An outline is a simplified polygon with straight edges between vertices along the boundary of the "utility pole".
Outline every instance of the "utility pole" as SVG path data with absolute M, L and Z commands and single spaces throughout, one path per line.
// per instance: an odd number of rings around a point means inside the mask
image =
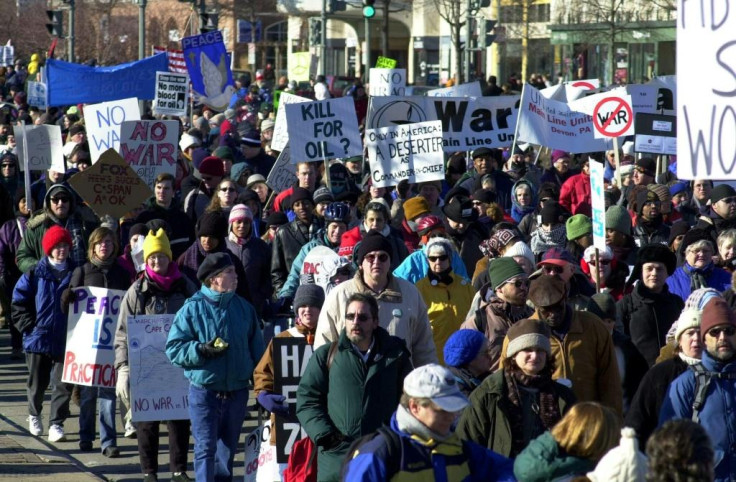
M 322 0 L 321 7 L 321 34 L 319 67 L 319 73 L 322 75 L 326 75 L 326 33 L 327 11 L 327 0 Z
M 369 80 L 369 75 L 371 63 L 371 51 L 370 44 L 371 46 L 370 23 L 370 17 L 364 17 L 365 41 L 365 75 L 364 75 L 366 84 Z
M 145 19 L 145 11 L 147 4 L 147 0 L 138 0 L 139 12 L 138 33 L 139 37 L 138 54 L 139 60 L 142 60 L 146 56 L 145 47 L 146 42 Z
M 68 49 L 69 49 L 68 58 L 69 62 L 75 62 L 75 53 L 74 55 L 75 48 L 74 44 L 75 34 L 75 0 L 68 0 L 69 8 L 69 26 Z
M 464 77 L 464 82 L 470 82 L 470 73 L 471 53 L 472 29 L 472 25 L 473 19 L 471 15 L 472 7 L 473 0 L 466 0 L 466 17 L 465 21 L 466 31 L 465 54 Z

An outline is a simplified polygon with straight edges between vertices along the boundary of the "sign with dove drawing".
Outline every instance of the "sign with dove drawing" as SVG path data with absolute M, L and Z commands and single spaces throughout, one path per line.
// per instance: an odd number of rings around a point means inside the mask
M 221 31 L 213 31 L 203 34 L 182 38 L 182 47 L 187 68 L 192 84 L 195 100 L 204 104 L 216 111 L 223 112 L 228 106 L 231 98 L 235 91 L 234 82 Z

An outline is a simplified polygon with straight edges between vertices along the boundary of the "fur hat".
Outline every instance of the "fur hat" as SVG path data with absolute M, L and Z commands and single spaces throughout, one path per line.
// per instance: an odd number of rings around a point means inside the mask
M 653 262 L 659 262 L 664 264 L 666 268 L 669 277 L 673 274 L 677 264 L 677 259 L 675 255 L 667 246 L 657 243 L 653 243 L 644 246 L 640 248 L 637 254 L 637 259 L 628 281 L 627 284 L 632 284 L 637 280 L 641 278 L 643 264 Z

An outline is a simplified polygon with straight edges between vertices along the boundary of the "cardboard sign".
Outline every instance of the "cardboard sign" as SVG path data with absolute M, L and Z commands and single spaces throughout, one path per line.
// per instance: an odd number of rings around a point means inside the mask
M 145 421 L 178 420 L 189 419 L 188 404 L 189 381 L 185 378 L 183 369 L 172 365 L 165 352 L 165 346 L 174 315 L 167 314 L 163 315 L 145 315 L 128 318 L 128 355 L 129 361 L 132 420 L 136 422 Z
M 382 56 L 378 56 L 375 67 L 385 69 L 394 69 L 398 63 L 397 60 Z
M 371 68 L 369 82 L 369 96 L 404 96 L 406 89 L 406 69 Z
M 298 440 L 307 436 L 296 419 L 296 392 L 301 378 L 313 352 L 312 346 L 306 343 L 306 338 L 284 337 L 273 338 L 274 393 L 279 394 L 286 397 L 285 403 L 289 405 L 289 419 L 276 414 L 276 459 L 277 463 L 286 463 L 294 443 Z
M 628 136 L 634 134 L 634 118 L 631 97 L 622 89 L 617 89 L 611 92 L 592 95 L 569 104 L 572 109 L 593 116 L 594 136 L 598 138 L 608 138 Z
M 286 464 L 276 464 L 276 448 L 270 444 L 271 430 L 271 423 L 270 418 L 248 435 L 245 441 L 244 461 L 245 465 L 245 482 L 280 482 L 282 479 L 281 475 L 286 467 Z
M 200 35 L 185 37 L 181 42 L 185 60 L 195 96 L 195 100 L 205 104 L 214 110 L 220 112 L 224 111 L 229 105 L 232 96 L 235 92 L 234 82 L 225 46 L 223 40 L 222 31 L 211 31 Z
M 183 116 L 187 114 L 187 94 L 189 87 L 189 79 L 187 74 L 164 72 L 157 72 L 156 77 L 156 95 L 153 106 L 156 113 L 162 115 Z
M 291 163 L 290 148 L 288 143 L 283 150 L 282 150 L 267 177 L 266 184 L 275 192 L 280 192 L 286 189 L 298 181 L 295 170 L 295 166 Z
M 400 125 L 392 127 L 386 127 L 366 131 L 366 142 L 371 171 L 371 177 L 374 187 L 384 187 L 398 185 L 400 181 L 407 179 L 410 184 L 443 179 L 445 174 L 442 129 L 441 120 L 421 123 Z
M 496 148 L 512 146 L 518 110 L 519 96 L 498 96 L 494 97 L 464 98 L 430 97 L 374 97 L 370 99 L 366 128 L 373 129 L 398 125 L 438 120 L 442 121 L 442 127 L 445 152 L 455 152 L 465 150 L 472 150 L 482 146 Z
M 292 162 L 313 161 L 318 161 L 326 159 L 343 158 L 362 155 L 362 141 L 360 137 L 354 101 L 350 96 L 305 103 L 289 104 L 285 105 Z
M 119 150 L 120 142 L 120 126 L 124 121 L 140 120 L 140 112 L 137 99 L 133 98 L 84 106 L 86 135 L 88 136 L 91 159 L 94 164 L 103 152 L 109 149 Z
M 47 89 L 45 83 L 41 82 L 27 81 L 27 101 L 29 105 L 37 107 L 41 110 L 45 110 L 47 107 Z
M 126 292 L 121 290 L 112 290 L 96 287 L 81 287 L 73 290 L 76 298 L 69 305 L 65 354 L 62 381 L 79 385 L 114 388 L 116 383 L 114 340 L 121 300 Z
M 119 152 L 125 161 L 151 189 L 155 189 L 155 179 L 159 174 L 164 173 L 176 174 L 176 165 L 178 152 L 177 145 L 179 134 L 179 123 L 175 121 L 127 121 L 122 123 L 120 131 L 120 143 Z
M 277 111 L 271 145 L 272 149 L 281 152 L 287 144 L 289 139 L 285 106 L 288 104 L 307 102 L 311 102 L 311 99 L 283 92 L 279 98 L 279 105 Z
M 605 229 L 605 208 L 604 185 L 604 173 L 605 169 L 602 163 L 594 161 L 589 161 L 590 171 L 593 232 L 594 246 L 600 250 L 606 250 Z
M 657 154 L 674 155 L 677 153 L 676 117 L 656 114 L 648 114 L 638 113 L 635 118 L 635 126 L 636 132 L 634 152 L 641 152 Z
M 69 180 L 70 185 L 88 204 L 98 216 L 111 215 L 114 219 L 118 219 L 139 206 L 153 195 L 152 191 L 134 171 L 125 162 L 119 154 L 110 149 L 101 156 L 99 161 L 87 169 L 72 176 Z
M 479 80 L 474 82 L 466 83 L 443 88 L 434 89 L 427 92 L 426 95 L 430 97 L 482 97 L 482 92 Z
M 318 58 L 309 52 L 296 52 L 288 56 L 288 78 L 297 82 L 307 82 L 315 76 L 317 68 Z
M 30 170 L 46 170 L 53 166 L 64 166 L 63 150 L 61 130 L 60 126 L 54 125 L 29 125 L 24 127 L 20 126 L 14 126 L 13 128 L 15 139 L 17 144 L 16 151 L 19 155 L 21 170 L 24 170 L 24 139 L 27 139 L 28 164 Z M 21 128 L 25 130 L 25 137 L 20 133 Z

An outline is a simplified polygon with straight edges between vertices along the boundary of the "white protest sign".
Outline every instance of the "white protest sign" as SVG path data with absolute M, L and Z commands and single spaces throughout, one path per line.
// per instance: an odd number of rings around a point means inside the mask
M 287 464 L 276 464 L 276 446 L 270 445 L 271 431 L 271 423 L 270 418 L 248 435 L 245 441 L 244 461 L 245 467 L 244 482 L 280 482 L 282 479 L 281 475 Z
M 30 170 L 46 170 L 53 166 L 64 166 L 62 139 L 60 126 L 52 125 L 28 125 L 24 127 L 25 131 L 25 137 L 20 134 L 21 126 L 14 126 L 14 134 L 17 145 L 15 150 L 19 154 L 21 169 L 24 169 L 23 155 L 24 151 L 24 139 L 27 139 L 28 162 Z M 61 173 L 65 170 L 62 168 Z
M 295 170 L 295 166 L 291 163 L 290 148 L 288 144 L 281 151 L 266 179 L 266 184 L 275 192 L 280 192 L 286 189 L 298 181 Z
M 184 116 L 187 112 L 187 95 L 189 87 L 189 78 L 187 74 L 183 73 L 161 72 L 156 72 L 156 92 L 153 107 L 155 112 L 161 115 Z
M 286 104 L 289 104 L 305 102 L 311 102 L 311 99 L 283 92 L 279 98 L 279 106 L 277 111 L 273 134 L 271 144 L 272 149 L 280 152 L 284 149 L 289 139 L 288 134 L 286 112 Z
M 406 88 L 406 69 L 395 69 L 371 68 L 369 82 L 369 96 L 404 96 Z
M 604 173 L 605 169 L 602 163 L 591 160 L 589 163 L 590 171 L 591 192 L 592 204 L 592 216 L 593 230 L 594 246 L 600 250 L 606 250 L 605 229 L 605 208 L 604 185 Z
M 608 138 L 629 136 L 634 134 L 634 117 L 631 96 L 623 89 L 618 89 L 609 92 L 592 95 L 568 104 L 570 108 L 593 117 L 594 133 L 595 138 Z
M 657 87 L 657 99 L 656 112 L 666 115 L 676 115 L 678 103 L 677 98 L 677 76 L 673 75 L 657 76 L 644 85 Z
M 564 85 L 585 90 L 595 90 L 600 88 L 600 81 L 596 77 L 592 79 L 581 79 L 572 81 L 568 81 L 564 82 Z
M 474 82 L 466 83 L 443 88 L 434 89 L 426 92 L 426 96 L 433 97 L 482 97 L 482 92 L 479 80 Z
M 140 112 L 137 99 L 133 98 L 119 100 L 84 106 L 85 129 L 88 139 L 92 163 L 96 162 L 101 154 L 109 148 L 119 151 L 120 139 L 120 126 L 124 121 L 140 120 Z
M 605 139 L 596 139 L 593 135 L 593 118 L 589 115 L 571 110 L 570 106 L 566 103 L 548 99 L 541 94 L 539 90 L 527 84 L 523 87 L 518 124 L 518 141 L 527 142 L 570 152 L 591 152 L 608 150 L 611 142 Z
M 159 174 L 164 173 L 176 174 L 177 150 L 177 143 L 179 135 L 179 123 L 175 121 L 136 121 L 124 121 L 120 126 L 120 137 L 119 152 L 125 161 L 150 188 L 155 190 L 155 179 Z
M 27 81 L 27 101 L 29 105 L 37 107 L 42 110 L 47 108 L 47 89 L 45 83 L 41 82 Z
M 300 277 L 300 284 L 315 284 L 321 287 L 325 290 L 330 281 L 329 274 L 324 265 L 335 265 L 338 255 L 334 250 L 324 246 L 316 246 L 310 249 L 303 261 Z
M 366 131 L 366 142 L 370 163 L 372 184 L 377 187 L 386 187 L 396 185 L 405 178 L 411 184 L 435 180 L 442 180 L 444 176 L 444 160 L 442 130 L 442 124 L 440 120 L 421 123 L 400 125 L 392 127 L 385 127 Z
M 512 145 L 518 110 L 519 96 L 505 96 L 470 98 L 424 97 L 371 97 L 366 124 L 367 130 L 404 124 L 417 123 L 438 120 L 442 122 L 443 144 L 445 152 L 453 152 L 475 149 L 479 147 L 491 147 L 495 148 L 508 147 Z
M 75 296 L 69 307 L 62 382 L 90 386 L 114 388 L 116 383 L 114 340 L 120 304 L 126 291 L 112 290 L 96 287 L 81 287 L 73 290 Z
M 145 315 L 128 318 L 128 358 L 130 370 L 130 385 L 132 418 L 133 422 L 189 419 L 188 404 L 189 381 L 185 378 L 183 369 L 172 365 L 165 352 L 165 346 L 174 315 Z
M 305 103 L 289 104 L 285 105 L 288 127 L 292 162 L 315 161 L 336 158 L 343 158 L 362 155 L 362 141 L 359 132 L 355 105 L 351 96 Z

